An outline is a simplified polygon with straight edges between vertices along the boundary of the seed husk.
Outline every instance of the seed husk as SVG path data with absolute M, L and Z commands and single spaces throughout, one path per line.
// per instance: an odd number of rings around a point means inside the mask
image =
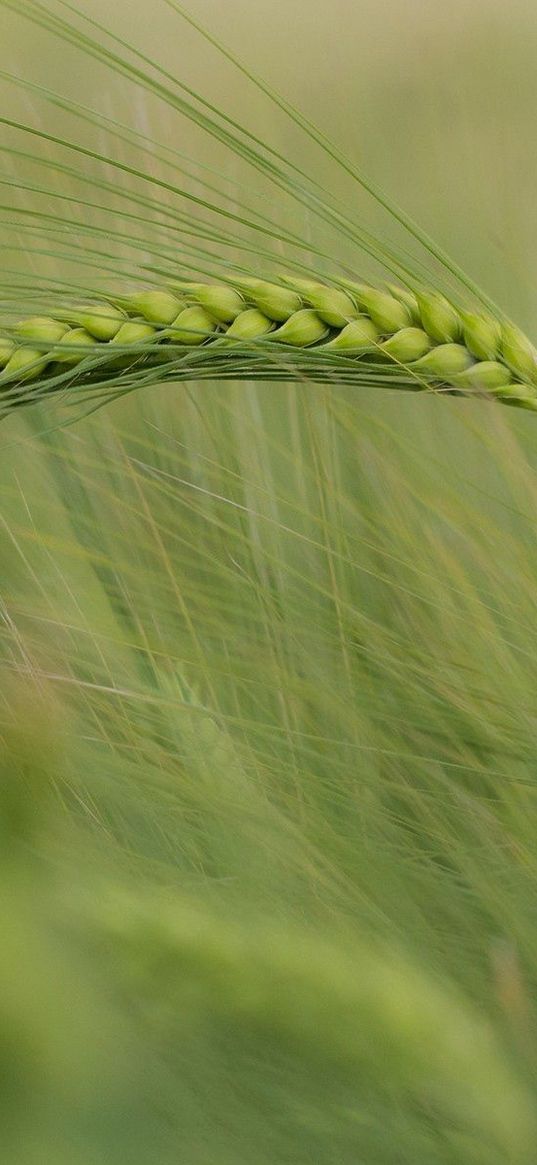
M 412 365 L 412 369 L 441 380 L 448 380 L 455 375 L 459 374 L 469 368 L 474 362 L 472 357 L 466 348 L 462 345 L 454 343 L 446 343 L 433 348 Z
M 322 340 L 328 334 L 328 328 L 313 309 L 301 309 L 293 314 L 280 328 L 270 334 L 269 339 L 296 347 L 307 347 Z
M 240 313 L 230 325 L 223 339 L 228 337 L 237 340 L 248 340 L 260 337 L 271 331 L 274 327 L 274 322 L 256 308 L 247 308 Z
M 83 307 L 72 309 L 62 317 L 73 325 L 82 327 L 97 340 L 104 342 L 109 341 L 115 336 L 125 319 L 125 313 L 111 304 L 97 304 L 90 307 Z
M 70 330 L 62 336 L 58 344 L 58 347 L 54 349 L 53 357 L 56 362 L 75 365 L 87 357 L 89 353 L 85 349 L 90 348 L 94 353 L 96 349 L 95 340 L 85 328 L 75 328 Z
M 132 295 L 121 300 L 121 304 L 129 314 L 140 315 L 149 323 L 161 326 L 171 325 L 178 315 L 186 306 L 186 302 L 168 291 L 154 290 L 149 290 Z
M 446 297 L 437 292 L 420 292 L 417 296 L 422 326 L 429 336 L 439 344 L 445 344 L 458 341 L 462 335 L 462 327 L 460 315 Z
M 423 330 L 415 327 L 408 327 L 401 330 L 379 345 L 379 352 L 402 364 L 408 364 L 418 360 L 431 350 L 432 344 L 431 340 Z
M 67 325 L 55 319 L 46 317 L 33 317 L 26 320 L 20 321 L 15 330 L 17 334 L 28 340 L 48 345 L 59 341 L 69 330 Z
M 215 321 L 202 306 L 193 305 L 180 312 L 169 331 L 169 338 L 175 342 L 188 345 L 200 345 L 217 329 Z
M 357 299 L 360 307 L 371 319 L 381 333 L 387 335 L 398 331 L 411 325 L 412 319 L 410 312 L 406 305 L 387 292 L 368 287 L 364 287 L 357 292 Z
M 330 350 L 351 353 L 371 352 L 378 347 L 380 336 L 379 330 L 371 320 L 363 316 L 347 324 L 335 337 L 327 342 L 323 347 Z
M 478 390 L 486 390 L 498 388 L 509 384 L 512 378 L 509 368 L 496 361 L 480 361 L 453 377 L 453 382 L 461 387 Z
M 483 361 L 495 360 L 500 352 L 502 333 L 501 325 L 492 317 L 477 313 L 465 312 L 461 313 L 464 341 L 471 353 L 478 359 Z
M 523 333 L 514 324 L 506 323 L 502 328 L 501 351 L 503 358 L 509 367 L 522 379 L 537 383 L 537 354 L 535 349 Z

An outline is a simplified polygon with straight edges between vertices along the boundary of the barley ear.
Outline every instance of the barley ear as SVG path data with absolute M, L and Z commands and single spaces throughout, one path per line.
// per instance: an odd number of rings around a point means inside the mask
M 253 376 L 260 380 L 296 379 L 357 386 L 371 384 L 403 389 L 446 390 L 462 395 L 484 396 L 537 411 L 537 355 L 531 343 L 514 325 L 481 312 L 461 311 L 438 291 L 390 286 L 384 288 L 342 278 L 331 283 L 290 274 L 280 282 L 242 275 L 232 282 L 175 281 L 170 286 L 136 291 L 76 306 L 48 305 L 48 312 L 5 325 L 0 340 L 0 413 L 54 391 L 56 387 L 120 388 L 169 379 L 183 380 L 210 375 L 226 378 Z

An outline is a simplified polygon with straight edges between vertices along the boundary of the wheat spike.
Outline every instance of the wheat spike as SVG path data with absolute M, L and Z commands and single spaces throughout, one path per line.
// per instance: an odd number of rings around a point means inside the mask
M 331 284 L 308 279 L 287 277 L 278 283 L 246 277 L 231 283 L 178 282 L 166 288 L 147 290 L 81 305 L 55 306 L 50 315 L 31 317 L 3 329 L 0 335 L 0 407 L 3 411 L 59 388 L 102 388 L 143 383 L 152 372 L 152 379 L 243 378 L 329 382 L 488 396 L 521 407 L 537 410 L 537 354 L 525 336 L 513 325 L 481 313 L 461 312 L 439 292 L 410 290 L 392 285 L 382 288 L 343 279 Z

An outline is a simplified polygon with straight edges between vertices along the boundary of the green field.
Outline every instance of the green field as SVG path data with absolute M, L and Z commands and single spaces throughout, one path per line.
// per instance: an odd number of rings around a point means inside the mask
M 0 1147 L 8 1165 L 532 1165 L 537 1137 L 537 749 L 537 429 L 534 415 L 482 400 L 312 384 L 208 382 L 149 386 L 88 415 L 73 400 L 16 410 L 0 425 L 0 833 L 0 1072 Z M 286 190 L 168 104 L 138 79 L 81 52 L 82 31 L 123 56 L 129 43 L 307 173 L 362 228 L 427 265 L 433 285 L 451 286 L 440 265 L 237 69 L 165 4 L 83 2 L 76 12 L 54 0 L 3 3 L 7 62 L 2 80 L 3 170 L 0 221 L 3 302 L 42 304 L 55 282 L 85 288 L 164 278 L 199 261 L 262 267 L 296 258 L 296 249 L 251 227 L 248 207 L 304 239 L 298 261 L 328 274 L 343 269 L 375 278 L 382 266 Z M 530 5 L 408 3 L 231 2 L 223 6 L 190 3 L 189 12 L 329 135 L 536 342 L 537 253 L 535 121 L 537 21 Z M 31 12 L 68 22 L 74 41 L 25 20 Z M 83 24 L 84 13 L 113 31 L 122 44 Z M 24 123 L 56 140 L 24 134 L 13 123 Z M 65 98 L 60 109 L 43 89 Z

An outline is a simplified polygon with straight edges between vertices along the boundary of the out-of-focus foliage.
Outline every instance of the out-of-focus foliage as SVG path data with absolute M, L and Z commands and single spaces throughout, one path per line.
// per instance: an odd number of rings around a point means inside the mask
M 537 435 L 532 417 L 490 405 L 312 385 L 211 384 L 152 387 L 65 428 L 47 407 L 9 418 L 1 433 L 0 976 L 0 1156 L 14 1165 L 310 1165 L 530 1165 L 534 1155 L 536 1097 L 535 991 L 537 977 L 535 703 Z M 10 68 L 95 110 L 93 123 L 50 104 L 42 93 L 6 84 L 5 115 L 140 169 L 140 176 L 37 137 L 30 142 L 5 129 L 4 295 L 46 296 L 47 287 L 149 276 L 142 268 L 192 263 L 206 246 L 214 261 L 245 262 L 244 244 L 290 263 L 295 247 L 245 224 L 245 202 L 303 239 L 302 260 L 322 268 L 321 251 L 357 273 L 366 200 L 313 146 L 242 81 L 168 9 L 127 7 L 42 5 L 80 29 L 80 12 L 101 20 L 235 115 L 325 186 L 325 202 L 341 197 L 349 218 L 339 232 L 282 191 L 279 207 L 265 176 L 246 170 L 245 156 L 205 137 L 136 84 L 25 21 L 23 1 L 2 9 L 13 45 Z M 534 106 L 534 72 L 524 64 L 537 32 L 522 5 L 506 19 L 491 2 L 466 17 L 461 4 L 447 17 L 432 5 L 338 5 L 342 64 L 328 93 L 320 63 L 334 54 L 333 13 L 325 5 L 226 5 L 229 40 L 244 57 L 255 28 L 252 62 L 318 119 L 321 88 L 328 131 L 391 189 L 531 335 L 534 281 L 529 196 L 528 118 Z M 190 201 L 226 181 L 233 225 Z M 170 167 L 168 147 L 199 158 L 189 180 Z M 190 202 L 160 185 L 148 192 L 146 174 L 167 181 L 185 181 Z M 186 236 L 204 218 L 213 237 Z M 147 154 L 133 131 L 159 141 Z M 502 120 L 484 117 L 493 98 Z M 385 229 L 373 206 L 370 229 Z
M 416 425 L 431 425 L 438 401 L 423 402 L 430 415 L 419 422 L 411 400 L 399 403 L 397 428 L 344 396 L 276 387 L 270 400 L 240 386 L 194 394 L 182 387 L 170 403 L 165 389 L 146 406 L 143 427 L 121 406 L 72 428 L 4 450 L 6 522 L 4 670 L 3 875 L 4 990 L 2 1043 L 9 1067 L 7 1151 L 33 1163 L 46 1143 L 57 1160 L 194 1161 L 330 1161 L 391 1160 L 396 1143 L 401 1161 L 527 1161 L 533 1150 L 533 1003 L 536 957 L 532 701 L 534 659 L 528 645 L 534 610 L 531 536 L 522 506 L 530 504 L 533 472 L 490 406 L 486 439 L 459 425 L 460 447 L 473 467 L 465 499 L 442 454 L 442 425 L 455 423 L 443 408 L 428 462 L 414 463 Z M 19 483 L 21 447 L 26 450 L 25 487 Z M 493 496 L 501 465 L 504 497 Z

